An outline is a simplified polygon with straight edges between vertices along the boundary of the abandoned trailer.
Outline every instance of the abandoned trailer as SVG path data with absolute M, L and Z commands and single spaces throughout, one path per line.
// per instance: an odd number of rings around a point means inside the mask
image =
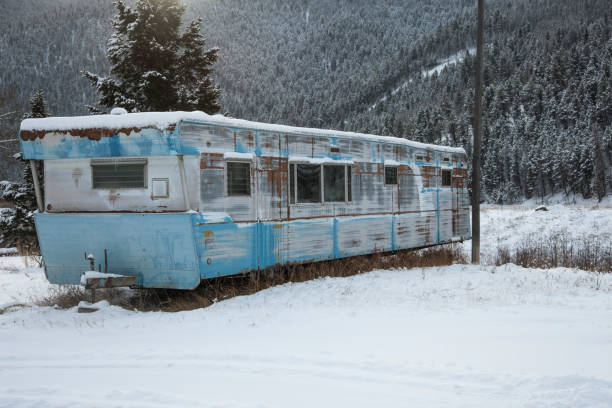
M 422 144 L 398 138 L 258 123 L 195 112 L 166 112 L 30 119 L 22 121 L 20 137 L 23 156 L 34 165 L 44 164 L 44 197 L 37 187 L 39 209 L 35 220 L 47 277 L 51 283 L 79 284 L 84 271 L 92 269 L 128 277 L 134 286 L 186 289 L 196 288 L 202 279 L 231 275 L 291 262 L 309 262 L 446 243 L 470 238 L 466 158 L 464 149 Z

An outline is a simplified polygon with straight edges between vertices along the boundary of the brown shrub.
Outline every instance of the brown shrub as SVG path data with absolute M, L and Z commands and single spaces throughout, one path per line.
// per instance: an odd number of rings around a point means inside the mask
M 557 234 L 546 237 L 532 237 L 525 240 L 516 248 L 512 250 L 504 247 L 499 247 L 495 258 L 495 264 L 500 265 L 508 263 L 512 263 L 529 268 L 548 268 L 561 267 L 576 268 L 589 271 L 604 272 L 612 272 L 612 243 L 603 241 L 595 237 L 572 239 L 566 234 Z
M 91 291 L 87 290 L 83 287 L 78 285 L 57 285 L 51 287 L 48 294 L 43 298 L 35 300 L 33 303 L 39 306 L 52 306 L 64 309 L 68 309 L 76 306 L 82 301 L 92 301 Z M 130 299 L 133 292 L 126 288 L 113 288 L 111 289 L 98 289 L 95 293 L 95 302 L 106 300 L 111 304 L 126 307 L 130 306 Z

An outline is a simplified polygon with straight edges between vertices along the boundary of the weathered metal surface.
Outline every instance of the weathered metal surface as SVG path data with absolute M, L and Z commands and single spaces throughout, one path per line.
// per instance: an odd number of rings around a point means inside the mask
M 227 275 L 289 262 L 306 262 L 423 246 L 470 238 L 469 200 L 464 156 L 460 154 L 358 138 L 279 132 L 268 129 L 245 129 L 215 124 L 184 122 L 169 130 L 146 129 L 102 137 L 98 139 L 63 133 L 46 133 L 43 138 L 21 141 L 25 152 L 45 160 L 45 203 L 52 212 L 93 212 L 89 214 L 38 214 L 36 219 L 49 279 L 56 283 L 76 283 L 87 266 L 83 264 L 82 252 L 93 253 L 98 260 L 108 248 L 108 272 L 135 276 L 139 286 L 188 288 L 196 286 L 201 279 Z M 290 204 L 289 166 L 297 158 L 321 158 L 350 167 L 351 201 Z M 121 157 L 147 157 L 147 187 L 142 189 L 92 189 L 90 157 Z M 250 162 L 250 196 L 228 196 L 226 166 L 231 159 Z M 169 197 L 153 199 L 150 187 L 152 178 L 169 179 Z M 187 194 L 192 212 L 170 214 L 186 210 L 177 156 L 184 154 Z M 397 184 L 385 185 L 385 164 L 398 168 Z M 441 186 L 442 169 L 452 170 L 451 187 Z M 164 214 L 144 214 L 158 211 Z
M 124 276 L 120 277 L 94 278 L 86 278 L 85 289 L 97 289 L 108 288 L 125 287 L 138 286 L 138 281 L 137 277 L 133 276 Z
M 147 158 L 147 182 L 145 188 L 97 189 L 92 188 L 92 171 L 90 160 L 86 158 L 51 160 L 45 160 L 45 208 L 50 212 L 76 212 L 81 211 L 96 212 L 119 211 L 185 211 L 186 207 L 184 201 L 177 156 L 154 156 Z M 199 168 L 200 160 L 199 156 L 184 156 L 184 162 L 191 209 L 198 209 L 200 202 L 199 195 L 200 181 Z M 153 197 L 151 180 L 156 178 L 166 178 L 169 182 L 169 197 L 159 198 Z
M 89 270 L 89 261 L 83 257 L 84 253 L 91 254 L 97 259 L 104 259 L 104 249 L 108 251 L 108 272 L 117 274 L 137 277 L 138 286 L 189 289 L 196 287 L 200 281 L 200 274 L 192 227 L 196 213 L 176 213 L 152 214 L 130 213 L 114 214 L 110 213 L 80 214 L 53 214 L 45 213 L 35 215 L 37 231 L 45 264 L 45 272 L 50 282 L 62 284 L 79 284 L 82 272 Z
M 195 154 L 199 155 L 200 151 L 190 141 L 179 137 L 180 131 L 178 125 L 175 129 L 160 130 L 152 128 L 139 129 L 131 129 L 127 132 L 121 132 L 103 137 L 81 137 L 83 130 L 55 132 L 51 131 L 44 131 L 44 137 L 25 138 L 27 131 L 20 131 L 20 139 L 21 147 L 24 157 L 41 160 L 64 158 L 120 157 L 145 157 L 182 154 L 184 155 Z M 102 130 L 95 130 L 101 134 Z

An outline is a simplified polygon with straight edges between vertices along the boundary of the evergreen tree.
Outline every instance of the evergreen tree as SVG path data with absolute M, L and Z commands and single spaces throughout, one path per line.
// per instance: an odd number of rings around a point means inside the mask
M 37 204 L 30 163 L 22 158 L 20 153 L 13 156 L 21 162 L 23 174 L 23 181 L 19 183 L 4 182 L 0 198 L 13 203 L 14 207 L 5 212 L 0 219 L 0 245 L 6 247 L 17 247 L 22 254 L 33 254 L 39 251 L 34 219 L 34 213 L 37 208 Z M 24 115 L 24 119 L 31 118 L 42 118 L 50 116 L 42 90 L 36 90 L 30 99 L 31 112 Z M 40 165 L 37 170 L 42 192 L 43 180 L 43 172 Z
M 200 32 L 201 19 L 197 19 L 188 24 L 184 33 L 179 33 L 185 7 L 176 0 L 137 0 L 134 9 L 127 7 L 123 0 L 118 0 L 114 3 L 118 12 L 113 22 L 114 33 L 108 43 L 107 57 L 111 65 L 110 77 L 101 77 L 90 72 L 82 71 L 83 76 L 89 80 L 99 94 L 99 104 L 106 107 L 121 107 L 132 112 L 149 111 L 200 110 L 210 114 L 218 112 L 220 108 L 218 101 L 220 90 L 214 86 L 210 77 L 212 71 L 211 66 L 217 59 L 217 47 L 204 52 L 205 39 Z
M 31 112 L 24 115 L 24 119 L 31 118 L 42 118 L 50 116 L 45 99 L 44 95 L 44 91 L 41 89 L 37 89 L 32 95 L 29 101 Z

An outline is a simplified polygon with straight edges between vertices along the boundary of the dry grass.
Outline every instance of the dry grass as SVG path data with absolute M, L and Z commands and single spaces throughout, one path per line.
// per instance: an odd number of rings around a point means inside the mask
M 425 267 L 449 265 L 455 263 L 467 263 L 467 259 L 458 245 L 449 244 L 418 250 L 407 250 L 388 253 L 380 253 L 306 264 L 290 264 L 253 272 L 242 275 L 204 280 L 198 288 L 190 291 L 166 289 L 142 289 L 138 290 L 102 289 L 96 291 L 96 301 L 106 300 L 111 304 L 142 311 L 164 311 L 173 312 L 196 309 L 209 306 L 215 302 L 239 296 L 252 294 L 264 289 L 290 282 L 301 282 L 323 277 L 345 277 L 379 269 Z M 61 308 L 70 308 L 76 306 L 82 300 L 91 301 L 91 293 L 79 286 L 59 286 L 46 297 L 35 303 L 42 306 L 55 306 Z
M 564 234 L 556 234 L 548 237 L 540 238 L 531 237 L 524 241 L 515 250 L 499 247 L 495 260 L 496 265 L 511 263 L 529 268 L 548 268 L 561 267 L 576 268 L 589 271 L 612 273 L 612 244 L 595 237 L 576 239 L 572 239 Z
M 92 301 L 91 290 L 87 290 L 83 287 L 78 285 L 58 285 L 50 288 L 49 293 L 44 298 L 38 299 L 33 303 L 39 306 L 51 306 L 63 309 L 68 309 L 76 306 L 82 301 Z M 123 307 L 131 307 L 130 300 L 133 291 L 126 288 L 114 288 L 112 289 L 97 289 L 95 295 L 95 302 L 105 300 L 111 304 Z
M 174 311 L 189 310 L 208 306 L 215 302 L 238 296 L 249 295 L 270 287 L 290 282 L 301 282 L 324 277 L 344 277 L 380 269 L 423 267 L 449 265 L 455 263 L 466 263 L 467 260 L 458 245 L 444 245 L 418 250 L 408 250 L 389 253 L 380 253 L 306 264 L 290 264 L 253 272 L 243 275 L 205 280 L 199 287 L 192 291 L 170 290 L 143 290 L 137 297 L 132 299 L 132 306 L 140 310 L 155 310 Z

